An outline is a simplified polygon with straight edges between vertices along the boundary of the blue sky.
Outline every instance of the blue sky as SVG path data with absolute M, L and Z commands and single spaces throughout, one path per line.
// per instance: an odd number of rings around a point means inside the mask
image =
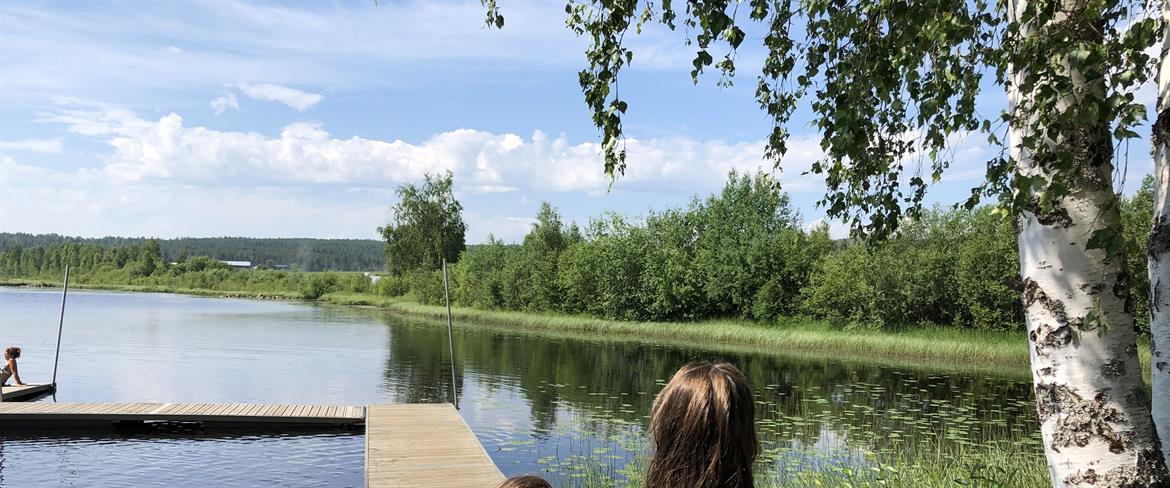
M 251 3 L 226 1 L 95 4 L 87 2 L 0 2 L 0 231 L 75 235 L 319 237 L 377 238 L 375 229 L 387 221 L 397 185 L 421 180 L 423 173 L 453 170 L 468 225 L 468 242 L 483 242 L 489 234 L 511 241 L 523 237 L 541 201 L 550 201 L 567 219 L 582 223 L 607 210 L 633 215 L 686 204 L 692 196 L 718 191 L 728 170 L 772 169 L 760 156 L 770 122 L 754 103 L 753 89 L 760 54 L 751 37 L 740 52 L 738 85 L 719 89 L 712 75 L 696 86 L 690 81 L 690 53 L 681 34 L 653 28 L 632 41 L 637 56 L 620 84 L 631 109 L 625 121 L 631 153 L 627 175 L 610 188 L 602 168 L 596 136 L 576 82 L 586 44 L 565 28 L 562 2 L 501 1 L 508 22 L 502 31 L 484 29 L 480 2 Z M 814 204 L 823 188 L 818 177 L 801 174 L 820 154 L 816 135 L 798 114 L 790 155 L 778 176 L 810 225 L 824 216 Z M 943 204 L 962 200 L 983 175 L 982 162 L 997 150 L 968 140 L 956 146 L 953 167 L 929 198 Z M 1147 143 L 1130 146 L 1126 191 L 1153 169 Z M 1005 99 L 991 87 L 979 109 L 997 111 Z M 1139 97 L 1152 104 L 1153 90 L 1147 86 Z

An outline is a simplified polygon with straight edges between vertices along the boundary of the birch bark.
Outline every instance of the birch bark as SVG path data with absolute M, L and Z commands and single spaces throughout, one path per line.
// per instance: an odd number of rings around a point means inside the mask
M 1151 417 L 1150 403 L 1137 354 L 1135 330 L 1129 296 L 1129 278 L 1124 254 L 1108 255 L 1104 249 L 1089 249 L 1089 240 L 1099 229 L 1120 229 L 1119 203 L 1112 184 L 1112 140 L 1107 123 L 1072 128 L 1043 143 L 1072 152 L 1072 169 L 1053 174 L 1051 162 L 1022 147 L 1020 142 L 1032 135 L 1040 117 L 1028 112 L 1031 98 L 1042 94 L 1019 92 L 1027 73 L 1013 66 L 1010 100 L 1015 113 L 1010 135 L 1017 178 L 1041 177 L 1050 182 L 1058 179 L 1071 190 L 1047 208 L 1036 199 L 1017 217 L 1021 278 L 1037 409 L 1053 487 L 1170 487 L 1170 483 Z M 1056 111 L 1068 110 L 1084 98 L 1104 95 L 1103 80 L 1086 80 L 1082 74 L 1066 65 L 1075 89 L 1057 104 Z M 1065 0 L 1057 6 L 1063 9 L 1049 23 L 1074 21 L 1092 16 L 1068 14 L 1085 10 L 1087 3 Z M 1010 21 L 1020 22 L 1025 37 L 1037 31 L 1024 20 L 1027 0 L 1016 0 L 1010 7 Z
M 1153 223 L 1147 246 L 1148 269 L 1150 281 L 1149 306 L 1152 356 L 1151 381 L 1153 394 L 1152 411 L 1166 464 L 1170 466 L 1170 192 L 1167 187 L 1170 183 L 1170 1 L 1162 1 L 1161 13 L 1163 21 L 1163 39 L 1158 78 L 1158 98 L 1156 104 L 1156 117 L 1152 137 L 1155 160 L 1155 177 Z

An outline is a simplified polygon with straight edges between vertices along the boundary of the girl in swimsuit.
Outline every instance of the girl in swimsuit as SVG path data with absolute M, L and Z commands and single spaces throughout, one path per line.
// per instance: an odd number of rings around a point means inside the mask
M 21 356 L 21 348 L 13 346 L 5 349 L 4 354 L 4 363 L 0 370 L 0 385 L 4 385 L 10 377 L 14 378 L 15 386 L 22 386 L 26 385 L 20 379 L 17 363 L 17 359 Z

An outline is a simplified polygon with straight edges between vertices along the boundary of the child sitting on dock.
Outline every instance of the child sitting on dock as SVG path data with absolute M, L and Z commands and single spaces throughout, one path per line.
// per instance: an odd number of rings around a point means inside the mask
M 12 346 L 5 349 L 4 354 L 4 365 L 0 369 L 0 385 L 6 385 L 7 381 L 10 377 L 14 378 L 14 382 L 16 386 L 22 386 L 26 385 L 21 380 L 18 369 L 16 360 L 20 357 L 21 351 L 19 347 Z
M 758 455 L 759 447 L 754 421 L 754 402 L 752 390 L 743 374 L 730 363 L 693 362 L 683 366 L 659 394 L 652 407 L 650 428 L 654 452 L 649 464 L 644 487 L 649 488 L 753 488 L 753 464 Z

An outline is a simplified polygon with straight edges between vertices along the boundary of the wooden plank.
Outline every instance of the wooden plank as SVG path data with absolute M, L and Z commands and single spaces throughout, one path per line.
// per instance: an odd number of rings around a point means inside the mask
M 23 399 L 28 399 L 46 394 L 52 392 L 52 385 L 35 385 L 27 384 L 20 386 L 11 385 L 0 387 L 0 397 L 4 402 L 15 401 L 19 401 Z
M 465 487 L 490 488 L 496 486 L 505 479 L 454 407 L 446 404 L 404 405 L 371 405 L 365 408 L 366 424 L 366 464 L 367 486 L 371 488 L 390 487 Z
M 308 423 L 331 424 L 360 424 L 364 422 L 364 415 L 353 415 L 364 412 L 358 407 L 344 407 L 300 405 L 260 404 L 222 404 L 200 403 L 185 404 L 96 402 L 92 403 L 5 402 L 0 404 L 0 423 L 19 426 L 23 423 L 50 420 L 77 422 L 144 421 L 173 421 L 304 424 Z M 293 411 L 302 413 L 294 416 Z

